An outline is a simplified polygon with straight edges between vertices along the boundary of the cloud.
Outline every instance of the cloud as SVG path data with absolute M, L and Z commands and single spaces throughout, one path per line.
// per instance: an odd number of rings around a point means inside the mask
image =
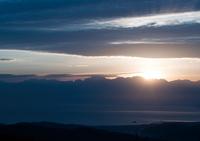
M 65 81 L 69 81 L 82 80 L 92 77 L 96 77 L 94 76 L 99 77 L 97 76 L 106 77 L 117 77 L 117 75 L 111 74 L 104 75 L 90 74 L 81 74 L 77 75 L 73 74 L 49 74 L 37 75 L 31 74 L 33 75 L 28 74 L 24 75 L 20 75 L 4 74 L 0 74 L 0 81 L 3 82 L 21 82 L 29 80 L 34 80 L 32 79 L 39 80 L 50 80 Z
M 167 41 L 160 41 L 160 43 L 152 41 L 140 41 L 144 38 L 171 38 L 184 36 L 191 37 L 200 35 L 199 16 L 200 4 L 198 0 L 146 0 L 127 0 L 123 1 L 119 0 L 82 0 L 60 0 L 56 1 L 38 0 L 31 0 L 27 1 L 17 0 L 10 0 L 8 1 L 1 1 L 0 8 L 0 49 L 11 49 L 30 50 L 52 52 L 74 54 L 93 56 L 118 55 L 122 55 L 142 57 L 159 57 L 154 53 L 145 54 L 145 50 L 154 45 L 152 50 L 161 50 L 163 57 L 199 57 L 199 43 L 197 40 L 188 42 L 183 45 L 177 44 L 172 47 L 172 43 L 164 44 Z M 106 43 L 117 41 L 132 41 L 122 47 Z M 174 53 L 164 53 L 169 51 Z
M 126 76 L 134 76 L 138 75 L 143 77 L 145 73 L 154 72 L 158 72 L 162 74 L 160 78 L 166 78 L 167 80 L 182 79 L 199 80 L 200 78 L 199 74 L 200 66 L 200 58 L 162 58 L 163 56 L 159 58 L 148 58 L 125 56 L 87 56 L 66 54 L 56 53 L 51 53 L 31 51 L 17 50 L 0 50 L 0 56 L 7 56 L 7 58 L 16 58 L 17 61 L 10 63 L 1 63 L 0 70 L 1 74 L 35 74 L 41 77 L 48 74 L 72 74 L 72 76 L 65 76 L 55 75 L 55 80 L 74 80 L 78 78 L 83 78 L 87 77 L 86 75 L 92 76 L 93 75 L 108 75 L 112 74 L 115 75 L 126 74 Z M 54 77 L 47 76 L 47 79 Z M 127 44 L 122 44 L 124 48 Z M 117 49 L 119 45 L 115 45 Z M 156 50 L 155 55 L 159 50 Z M 147 53 L 148 53 L 152 50 L 148 50 Z M 182 65 L 176 65 L 180 63 Z M 190 52 L 188 50 L 187 54 Z M 22 79 L 19 77 L 20 81 Z
M 190 57 L 200 57 L 199 39 L 189 39 L 200 35 L 200 25 L 183 25 L 181 26 L 154 28 L 144 28 L 125 30 L 105 30 L 95 31 L 73 32 L 38 32 L 12 31 L 9 36 L 0 36 L 2 40 L 0 48 L 3 49 L 11 49 L 30 50 L 50 52 L 64 53 L 81 55 L 90 56 L 122 56 L 145 57 L 161 57 L 165 58 Z M 112 44 L 112 42 L 125 43 L 120 45 Z M 128 45 L 127 41 L 131 41 Z M 160 53 L 156 53 L 157 50 Z M 181 40 L 178 38 L 182 38 Z
M 15 59 L 11 58 L 0 58 L 0 62 L 8 62 L 15 61 Z
M 99 20 L 95 20 L 89 23 L 73 25 L 74 26 L 67 26 L 51 28 L 46 28 L 46 30 L 59 30 L 63 31 L 68 30 L 80 30 L 99 29 L 106 29 L 125 28 L 129 28 L 148 27 L 153 27 L 172 26 L 188 24 L 199 24 L 200 22 L 200 12 L 198 11 L 190 11 L 192 12 L 174 13 L 169 13 L 163 14 L 151 15 L 136 17 L 131 17 L 108 19 Z
M 169 43 L 167 42 L 160 42 L 146 41 L 118 41 L 114 42 L 110 42 L 111 45 L 117 45 L 130 44 L 136 44 L 134 45 L 141 44 L 148 44 L 146 45 L 151 44 L 159 44 L 157 45 L 167 44 Z M 173 44 L 177 44 L 176 42 L 170 42 L 169 44 Z M 178 45 L 179 44 L 181 43 L 178 43 Z
M 138 41 L 119 41 L 111 42 L 108 44 L 115 45 L 140 45 L 144 44 L 149 45 L 160 45 L 173 44 L 171 45 L 178 44 L 183 44 L 186 42 L 170 42 L 158 41 L 144 40 L 140 40 Z
M 33 28 L 35 27 L 25 28 L 27 27 L 18 28 L 20 31 L 20 29 L 25 30 L 38 30 L 57 31 L 71 31 L 88 30 L 92 30 L 109 29 L 128 28 L 150 27 L 174 26 L 189 24 L 200 24 L 200 11 L 191 11 L 187 12 L 177 13 L 173 13 L 155 14 L 142 16 L 124 17 L 95 20 L 96 19 L 90 19 L 91 22 L 84 21 L 86 22 L 75 24 L 77 23 L 63 25 L 63 24 L 51 27 L 52 26 L 46 27 L 41 27 Z M 63 23 L 65 22 L 64 20 Z
M 194 11 L 190 12 L 176 13 L 163 14 L 153 15 L 141 17 L 134 17 L 120 18 L 108 20 L 96 21 L 93 23 L 89 23 L 88 25 L 92 26 L 90 27 L 105 28 L 135 28 L 144 26 L 151 27 L 171 26 L 186 24 L 199 24 L 200 22 L 200 12 L 198 11 Z
M 142 44 L 153 45 L 151 44 L 156 45 L 160 45 L 173 44 L 171 45 L 181 44 L 183 45 L 191 42 L 191 40 L 194 44 L 194 42 L 198 42 L 200 38 L 199 36 L 191 36 L 187 37 L 187 36 L 185 37 L 177 37 L 169 38 L 171 37 L 167 38 L 149 38 L 138 40 L 133 40 L 117 41 L 109 42 L 109 44 L 114 45 L 127 45 L 125 44 L 129 45 L 130 44 L 135 45 L 133 44 L 138 45 Z

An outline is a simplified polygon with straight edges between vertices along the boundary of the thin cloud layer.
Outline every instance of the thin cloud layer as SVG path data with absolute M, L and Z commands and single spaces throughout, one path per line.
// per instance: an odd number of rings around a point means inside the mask
M 191 12 L 175 13 L 163 14 L 153 15 L 137 17 L 132 17 L 118 18 L 114 19 L 96 20 L 90 23 L 88 23 L 81 25 L 77 25 L 72 27 L 68 26 L 59 28 L 60 27 L 56 28 L 51 29 L 51 28 L 48 30 L 80 30 L 99 29 L 106 29 L 129 28 L 148 27 L 155 27 L 168 26 L 172 26 L 188 24 L 199 24 L 200 22 L 200 12 L 198 11 L 193 11 Z
M 15 61 L 17 59 L 9 58 L 0 58 L 0 63 L 7 63 Z
M 125 76 L 123 77 L 137 76 L 137 75 L 145 77 L 148 73 L 156 72 L 159 74 L 159 78 L 164 78 L 170 80 L 178 79 L 182 79 L 199 80 L 200 78 L 199 74 L 200 66 L 200 58 L 142 58 L 136 57 L 114 56 L 86 56 L 65 54 L 55 53 L 49 53 L 29 51 L 9 50 L 0 50 L 0 56 L 12 58 L 16 58 L 16 61 L 7 63 L 1 63 L 0 72 L 4 74 L 32 74 L 43 76 L 47 74 L 72 74 L 69 76 L 56 75 L 46 77 L 47 79 L 54 78 L 54 76 L 60 80 L 74 80 L 77 78 L 86 78 L 90 76 L 97 75 L 103 75 L 108 77 Z M 30 78 L 41 78 L 39 77 L 34 77 L 31 75 Z
M 126 45 L 133 44 L 131 45 L 137 44 L 135 45 L 139 44 L 138 45 L 142 44 L 159 45 L 159 44 L 161 45 L 172 44 L 170 45 L 182 44 L 182 45 L 186 44 L 190 42 L 197 42 L 197 44 L 200 40 L 200 37 L 198 36 L 195 37 L 191 36 L 187 37 L 188 36 L 184 37 L 178 37 L 170 38 L 172 37 L 166 38 L 148 38 L 144 39 L 146 38 L 139 40 L 126 40 L 109 42 L 109 44 L 114 45 Z

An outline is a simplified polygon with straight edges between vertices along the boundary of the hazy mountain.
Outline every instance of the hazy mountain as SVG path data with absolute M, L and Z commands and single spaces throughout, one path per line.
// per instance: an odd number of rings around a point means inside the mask
M 123 111 L 132 111 L 136 110 L 143 111 L 174 111 L 183 112 L 177 114 L 183 114 L 182 118 L 184 119 L 185 112 L 195 112 L 200 110 L 200 83 L 184 80 L 180 80 L 169 82 L 165 80 L 155 80 L 147 81 L 144 79 L 139 77 L 127 78 L 120 78 L 109 80 L 99 76 L 100 77 L 92 77 L 84 80 L 70 81 L 65 82 L 53 80 L 44 80 L 42 79 L 38 80 L 32 79 L 21 82 L 12 83 L 6 82 L 0 82 L 0 105 L 1 121 L 9 122 L 24 121 L 38 121 L 45 120 L 71 123 L 76 123 L 81 118 L 81 120 L 87 123 L 95 119 L 94 124 L 98 124 L 98 120 L 107 121 L 103 119 L 109 118 L 110 121 L 115 121 L 111 119 L 119 117 L 121 116 L 114 113 L 117 112 L 123 114 Z M 110 112 L 113 116 L 105 116 Z M 96 118 L 103 115 L 102 119 Z M 98 112 L 102 112 L 102 114 L 98 116 Z M 193 117 L 194 117 L 193 113 L 188 113 Z M 163 112 L 159 112 L 154 114 L 159 114 Z M 177 113 L 173 113 L 174 117 Z M 187 117 L 185 120 L 189 120 Z M 124 119 L 125 122 L 128 119 Z M 128 120 L 134 120 L 133 118 Z M 85 116 L 85 118 L 81 117 Z

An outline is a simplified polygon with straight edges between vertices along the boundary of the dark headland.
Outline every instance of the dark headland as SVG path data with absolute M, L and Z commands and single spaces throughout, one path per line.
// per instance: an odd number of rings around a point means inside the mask
M 168 122 L 149 124 L 142 125 L 110 126 L 86 126 L 71 124 L 61 124 L 46 122 L 37 122 L 33 123 L 27 123 L 5 124 L 0 124 L 0 140 L 3 141 L 200 141 L 200 123 L 192 122 Z

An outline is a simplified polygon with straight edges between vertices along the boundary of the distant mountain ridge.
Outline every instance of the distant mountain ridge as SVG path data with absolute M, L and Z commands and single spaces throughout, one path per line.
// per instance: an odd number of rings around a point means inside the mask
M 153 80 L 147 81 L 141 77 L 125 78 L 107 79 L 102 76 L 96 76 L 82 80 L 70 81 L 62 81 L 42 79 L 31 79 L 21 82 L 0 82 L 0 121 L 10 122 L 29 121 L 39 121 L 44 120 L 71 123 L 80 123 L 79 120 L 86 124 L 92 121 L 88 119 L 94 119 L 94 124 L 98 124 L 99 119 L 103 122 L 104 117 L 110 121 L 114 121 L 106 114 L 111 113 L 112 118 L 114 113 L 116 117 L 120 117 L 120 115 L 116 116 L 116 112 L 120 113 L 122 111 L 159 111 L 196 112 L 200 112 L 200 85 L 199 81 L 196 82 L 184 80 L 173 81 L 169 82 L 165 80 Z M 100 119 L 98 114 L 104 116 Z M 190 113 L 190 116 L 194 117 L 193 113 Z M 81 118 L 81 116 L 85 116 L 85 118 Z M 131 121 L 125 121 L 130 122 L 135 119 L 131 119 Z M 189 119 L 186 116 L 186 121 Z

